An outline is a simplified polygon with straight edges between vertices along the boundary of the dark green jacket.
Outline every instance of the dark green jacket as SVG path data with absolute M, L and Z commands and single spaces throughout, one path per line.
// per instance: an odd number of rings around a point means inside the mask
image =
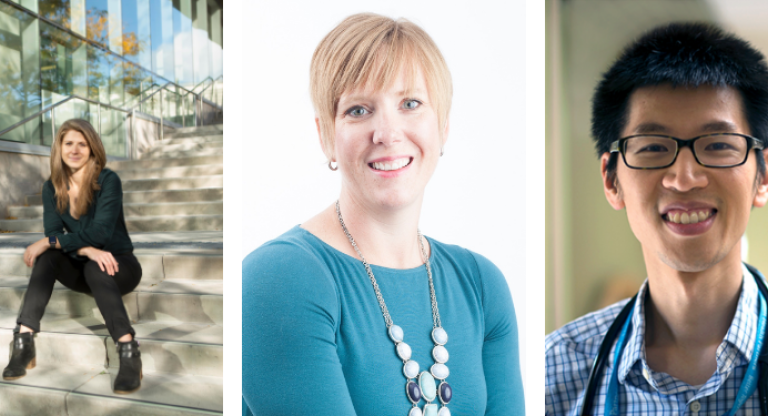
M 122 201 L 123 197 L 121 181 L 118 175 L 114 172 L 105 168 L 101 172 L 98 178 L 99 190 L 95 192 L 93 201 L 87 212 L 77 220 L 70 215 L 69 206 L 63 213 L 59 213 L 56 207 L 55 189 L 50 179 L 43 184 L 42 197 L 44 209 L 44 227 L 46 237 L 53 236 L 57 237 L 63 252 L 75 256 L 78 249 L 89 246 L 115 254 L 124 254 L 133 252 L 133 246 L 127 231 L 124 217 Z

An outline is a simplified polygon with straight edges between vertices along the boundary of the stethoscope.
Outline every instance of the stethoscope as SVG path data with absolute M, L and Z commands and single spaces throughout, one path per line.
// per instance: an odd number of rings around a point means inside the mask
M 761 316 L 758 322 L 756 346 L 761 346 L 757 362 L 750 360 L 751 368 L 749 368 L 740 388 L 734 406 L 728 414 L 733 414 L 754 391 L 748 395 L 742 394 L 742 387 L 747 387 L 757 379 L 757 388 L 759 392 L 760 409 L 763 416 L 768 416 L 768 377 L 764 377 L 768 372 L 768 349 L 763 341 L 768 333 L 765 329 L 766 304 L 768 297 L 768 288 L 761 273 L 755 267 L 744 264 L 754 277 L 759 290 Z M 600 383 L 602 370 L 606 365 L 610 351 L 615 341 L 619 342 L 615 351 L 615 357 L 619 358 L 626 342 L 625 336 L 631 320 L 630 318 L 637 296 L 636 294 L 624 307 L 611 325 L 602 342 L 590 373 L 583 403 L 579 415 L 587 415 L 591 413 L 597 390 Z M 620 414 L 616 380 L 611 380 L 608 389 L 606 400 L 606 414 Z M 616 359 L 611 377 L 616 377 L 618 363 Z M 763 335 L 759 336 L 761 326 Z M 741 399 L 741 403 L 737 402 Z

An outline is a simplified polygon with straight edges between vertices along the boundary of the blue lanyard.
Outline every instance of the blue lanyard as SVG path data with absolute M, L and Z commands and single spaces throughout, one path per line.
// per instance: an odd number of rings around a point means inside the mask
M 766 319 L 767 311 L 766 301 L 761 292 L 759 292 L 759 317 L 757 327 L 755 346 L 753 350 L 752 357 L 749 363 L 748 368 L 737 394 L 735 401 L 731 409 L 725 416 L 733 416 L 736 412 L 756 390 L 758 379 L 758 358 L 762 349 L 765 335 Z M 614 357 L 614 363 L 609 384 L 607 389 L 604 412 L 605 415 L 617 416 L 621 414 L 619 397 L 618 392 L 618 369 L 622 352 L 627 342 L 627 336 L 629 325 L 632 319 L 632 314 L 630 313 L 622 328 L 622 330 L 617 341 Z

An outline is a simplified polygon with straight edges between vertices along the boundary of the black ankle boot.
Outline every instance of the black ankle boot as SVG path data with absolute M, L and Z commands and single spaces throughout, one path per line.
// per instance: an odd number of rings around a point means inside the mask
M 142 370 L 142 365 L 140 356 L 139 345 L 137 341 L 134 340 L 129 342 L 118 342 L 116 346 L 120 362 L 119 371 L 115 380 L 113 391 L 116 393 L 121 394 L 127 394 L 135 391 L 141 386 Z
M 3 372 L 3 380 L 14 380 L 22 377 L 26 374 L 26 370 L 34 368 L 36 364 L 36 353 L 34 343 L 34 333 L 29 332 L 25 333 L 14 333 L 12 351 L 10 361 L 8 365 Z

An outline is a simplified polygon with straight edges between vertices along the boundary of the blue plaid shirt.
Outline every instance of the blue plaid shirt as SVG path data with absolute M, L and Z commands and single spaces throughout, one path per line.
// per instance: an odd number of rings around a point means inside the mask
M 732 407 L 753 352 L 759 309 L 759 294 L 757 285 L 748 270 L 743 266 L 744 278 L 735 316 L 722 343 L 718 346 L 716 354 L 717 370 L 703 386 L 692 386 L 667 374 L 652 370 L 648 365 L 645 353 L 645 325 L 643 300 L 647 291 L 647 281 L 642 285 L 631 317 L 632 321 L 627 344 L 621 356 L 618 373 L 621 413 L 629 415 L 702 415 L 723 416 Z M 624 300 L 582 317 L 549 334 L 545 339 L 546 379 L 546 415 L 576 415 L 582 404 L 591 368 L 607 330 L 628 300 Z M 593 403 L 593 415 L 603 415 L 609 376 L 614 364 L 615 341 Z M 738 411 L 738 415 L 760 415 L 759 395 L 757 390 Z

